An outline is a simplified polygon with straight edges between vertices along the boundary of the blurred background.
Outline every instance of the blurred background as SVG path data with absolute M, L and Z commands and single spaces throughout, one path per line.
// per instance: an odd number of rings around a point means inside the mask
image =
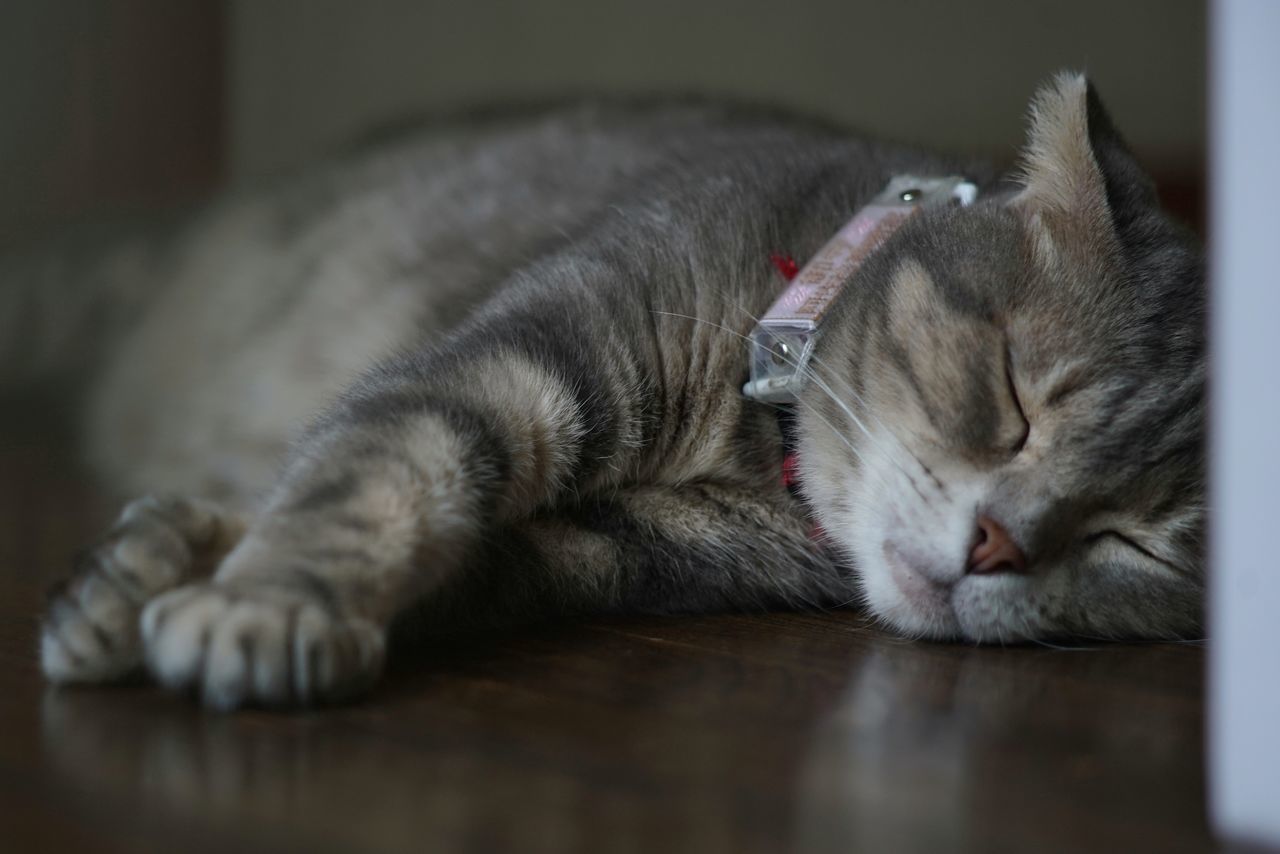
M 449 105 L 585 92 L 723 92 L 809 110 L 892 138 L 1013 158 L 1020 141 L 1026 102 L 1037 84 L 1059 67 L 1083 68 L 1093 76 L 1118 123 L 1176 211 L 1200 225 L 1205 151 L 1205 8 L 1200 0 L 981 0 L 970 2 L 803 0 L 799 2 L 654 0 L 472 0 L 463 2 L 309 0 L 4 0 L 0 13 L 0 240 L 21 239 L 71 220 L 119 215 L 184 204 L 231 182 L 248 183 L 297 166 L 374 127 Z

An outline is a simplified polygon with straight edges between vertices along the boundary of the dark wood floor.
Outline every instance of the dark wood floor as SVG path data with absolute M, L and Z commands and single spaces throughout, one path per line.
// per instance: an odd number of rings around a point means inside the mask
M 906 643 L 867 628 L 856 614 L 737 616 L 675 620 L 609 620 L 551 626 L 503 638 L 442 644 L 398 665 L 379 690 L 361 705 L 300 716 L 254 712 L 219 716 L 146 686 L 55 691 L 42 684 L 35 661 L 36 618 L 46 585 L 109 519 L 111 510 L 48 440 L 29 430 L 0 440 L 0 834 L 4 850 L 412 850 L 625 852 L 916 851 L 1187 851 L 1211 848 L 1203 808 L 1203 649 L 1193 645 L 1116 646 L 1066 651 L 1037 647 L 1005 649 Z

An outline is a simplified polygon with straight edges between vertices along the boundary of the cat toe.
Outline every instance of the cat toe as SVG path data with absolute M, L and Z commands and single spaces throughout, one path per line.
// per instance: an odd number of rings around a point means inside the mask
M 227 597 L 208 590 L 211 585 L 190 585 L 160 596 L 148 604 L 142 613 L 141 626 L 147 667 L 158 682 L 175 689 L 198 687 L 194 680 L 202 673 L 206 655 L 212 640 L 213 627 L 229 606 Z
M 41 627 L 40 650 L 41 667 L 47 679 L 57 683 L 86 683 L 111 681 L 124 677 L 141 664 L 141 646 L 137 625 L 138 605 L 126 590 L 100 573 L 90 573 L 63 584 L 51 592 L 49 604 Z

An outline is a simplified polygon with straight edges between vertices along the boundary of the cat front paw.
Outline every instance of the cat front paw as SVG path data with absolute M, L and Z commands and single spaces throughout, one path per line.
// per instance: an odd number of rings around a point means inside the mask
M 58 683 L 111 681 L 130 674 L 142 665 L 142 647 L 138 617 L 148 600 L 179 585 L 225 552 L 225 542 L 238 537 L 239 526 L 218 507 L 203 501 L 167 496 L 148 496 L 129 503 L 107 536 L 98 545 L 82 553 L 71 577 L 52 588 L 41 629 L 40 652 L 42 670 L 48 679 Z
M 153 600 L 142 613 L 142 634 L 147 665 L 155 679 L 170 688 L 196 691 L 208 705 L 225 710 L 245 705 L 286 706 L 345 700 L 366 691 L 381 673 L 385 651 L 385 633 L 371 621 L 338 613 L 331 603 L 304 585 L 286 581 L 240 579 L 185 586 Z

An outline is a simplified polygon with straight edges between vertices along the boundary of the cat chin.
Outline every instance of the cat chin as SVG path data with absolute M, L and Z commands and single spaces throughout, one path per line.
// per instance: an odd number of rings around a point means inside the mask
M 950 586 L 939 583 L 916 571 L 896 548 L 886 542 L 879 561 L 865 562 L 862 582 L 868 607 L 877 618 L 895 631 L 906 636 L 939 640 L 956 639 L 960 634 L 960 626 L 950 600 Z
M 991 578 L 969 578 L 954 591 L 952 601 L 959 626 L 959 634 L 965 640 L 980 643 L 1017 643 L 1032 640 L 1046 634 L 1034 607 L 1028 599 L 1021 579 L 1005 577 Z
M 863 573 L 862 582 L 868 606 L 875 616 L 894 631 L 908 637 L 946 641 L 965 641 L 981 643 L 1013 643 L 1033 639 L 1041 633 L 1033 608 L 1026 598 L 1026 580 L 1007 576 L 987 577 L 966 575 L 950 581 L 939 581 L 916 569 L 907 555 L 890 541 L 882 547 L 883 561 L 863 565 L 871 568 Z

